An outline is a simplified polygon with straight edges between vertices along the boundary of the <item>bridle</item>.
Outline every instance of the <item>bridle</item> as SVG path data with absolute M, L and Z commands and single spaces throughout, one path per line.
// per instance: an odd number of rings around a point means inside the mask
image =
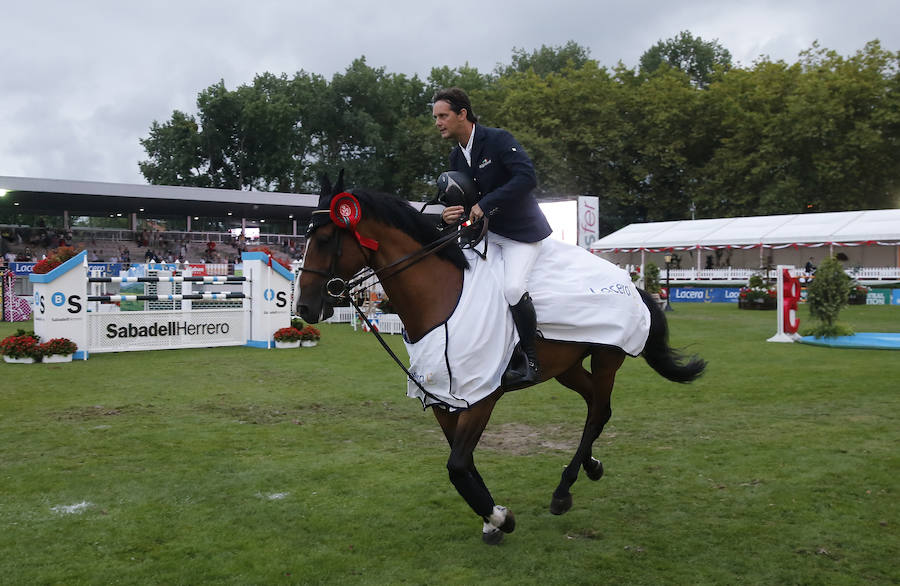
M 394 261 L 380 268 L 373 268 L 372 261 L 373 253 L 367 253 L 364 245 L 357 240 L 356 244 L 366 261 L 367 270 L 362 271 L 349 281 L 337 276 L 337 267 L 343 252 L 342 237 L 347 230 L 336 225 L 337 230 L 335 248 L 328 271 L 301 267 L 298 272 L 309 272 L 321 276 L 326 279 L 324 290 L 329 297 L 336 301 L 347 297 L 353 303 L 352 297 L 349 292 L 372 277 L 376 277 L 382 283 L 453 243 L 467 237 L 474 233 L 475 237 L 470 239 L 466 246 L 475 246 L 485 238 L 488 228 L 488 221 L 486 217 L 473 224 L 466 220 L 461 220 L 449 226 L 448 232 L 425 246 Z M 314 229 L 308 233 L 307 238 L 313 234 Z M 324 213 L 324 210 L 312 213 Z

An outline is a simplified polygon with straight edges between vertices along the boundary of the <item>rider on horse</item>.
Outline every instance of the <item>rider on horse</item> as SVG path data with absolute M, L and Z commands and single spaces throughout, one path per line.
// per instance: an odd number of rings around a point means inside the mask
M 449 155 L 451 172 L 443 174 L 437 183 L 445 193 L 451 183 L 464 184 L 466 176 L 474 181 L 475 193 L 470 205 L 450 205 L 442 211 L 442 222 L 452 224 L 467 212 L 470 221 L 475 222 L 487 215 L 490 219 L 488 226 L 492 241 L 500 247 L 504 268 L 504 297 L 509 305 L 520 340 L 521 352 L 514 356 L 510 369 L 504 374 L 502 384 L 507 389 L 530 385 L 538 380 L 538 365 L 535 344 L 537 321 L 534 307 L 527 290 L 527 280 L 540 251 L 541 242 L 553 232 L 532 192 L 537 183 L 533 164 L 522 147 L 508 131 L 478 125 L 468 96 L 461 88 L 439 90 L 433 97 L 433 112 L 435 123 L 443 138 L 458 142 Z M 454 182 L 454 177 L 464 180 Z

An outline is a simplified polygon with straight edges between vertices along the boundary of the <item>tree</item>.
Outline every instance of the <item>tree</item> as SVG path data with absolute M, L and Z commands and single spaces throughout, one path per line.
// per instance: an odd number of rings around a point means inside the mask
M 553 73 L 559 74 L 568 71 L 580 69 L 590 62 L 590 50 L 570 40 L 563 46 L 548 46 L 544 45 L 528 54 L 525 49 L 513 48 L 512 63 L 508 66 L 497 66 L 497 73 L 501 76 L 507 76 L 516 73 L 523 73 L 531 71 L 543 78 Z
M 809 306 L 810 314 L 820 322 L 808 332 L 816 337 L 833 337 L 853 334 L 851 329 L 837 322 L 837 318 L 841 309 L 848 304 L 850 278 L 843 270 L 842 266 L 835 257 L 828 257 L 817 267 L 814 279 L 808 287 L 807 301 Z
M 320 174 L 346 168 L 348 183 L 419 198 L 433 194 L 435 176 L 446 169 L 449 146 L 435 131 L 429 104 L 435 89 L 456 85 L 468 91 L 482 123 L 511 130 L 537 166 L 540 196 L 598 194 L 610 230 L 635 221 L 689 218 L 694 207 L 698 218 L 893 207 L 900 204 L 900 53 L 884 51 L 876 40 L 848 59 L 815 45 L 795 63 L 756 61 L 752 67 L 731 67 L 728 51 L 685 32 L 646 51 L 639 69 L 601 67 L 576 43 L 534 50 L 514 49 L 511 63 L 485 75 L 469 65 L 433 68 L 426 81 L 369 66 L 363 56 L 329 79 L 300 71 L 291 78 L 264 73 L 231 91 L 220 81 L 199 93 L 196 114 L 176 112 L 163 124 L 154 121 L 141 143 L 148 155 L 139 168 L 150 183 L 314 193 Z
M 762 60 L 752 70 L 734 69 L 729 71 L 702 93 L 700 107 L 710 149 L 709 157 L 695 170 L 691 195 L 703 217 L 722 217 L 784 213 L 798 213 L 803 211 L 798 182 L 792 171 L 798 153 L 782 138 L 790 127 L 789 101 L 800 81 L 802 73 L 800 66 Z
M 702 94 L 704 121 L 713 149 L 707 163 L 697 171 L 694 193 L 707 216 L 750 215 L 879 208 L 896 206 L 900 152 L 897 148 L 900 113 L 897 90 L 898 54 L 882 51 L 877 43 L 871 43 L 849 60 L 816 47 L 803 54 L 803 61 L 791 65 L 762 59 L 751 69 L 732 69 L 721 76 Z
M 730 52 L 715 40 L 708 42 L 699 37 L 695 37 L 688 31 L 682 31 L 678 36 L 665 41 L 661 40 L 642 55 L 640 59 L 640 70 L 648 76 L 666 66 L 679 70 L 687 74 L 693 85 L 699 88 L 704 88 L 709 85 L 717 68 L 724 70 L 730 69 L 732 65 Z
M 697 179 L 696 169 L 704 164 L 709 154 L 705 142 L 708 131 L 702 106 L 701 93 L 689 84 L 682 73 L 672 70 L 662 70 L 637 88 L 632 88 L 625 92 L 623 110 L 627 132 L 624 137 L 621 158 L 617 162 L 621 184 L 620 201 L 638 208 L 643 216 L 651 220 L 665 220 L 689 217 L 690 202 L 694 196 L 693 187 Z
M 176 110 L 170 121 L 162 125 L 155 121 L 151 125 L 149 138 L 139 140 L 150 158 L 139 163 L 139 168 L 150 184 L 180 185 L 202 187 L 209 186 L 209 179 L 203 172 L 205 165 L 200 144 L 199 127 L 194 117 Z
M 789 104 L 790 134 L 787 138 L 793 151 L 797 154 L 797 164 L 792 174 L 800 180 L 804 207 L 810 211 L 825 211 L 890 207 L 898 186 L 897 169 L 900 164 L 900 155 L 897 131 L 900 127 L 900 98 L 896 91 L 896 81 L 900 72 L 900 53 L 886 52 L 876 40 L 849 58 L 842 57 L 833 51 L 822 49 L 817 45 L 801 54 L 804 73 Z
M 467 64 L 456 68 L 450 68 L 446 66 L 432 68 L 428 80 L 429 99 L 437 90 L 452 87 L 459 87 L 464 89 L 470 94 L 477 92 L 484 92 L 490 89 L 496 81 L 496 77 L 489 74 L 482 74 L 475 68 Z

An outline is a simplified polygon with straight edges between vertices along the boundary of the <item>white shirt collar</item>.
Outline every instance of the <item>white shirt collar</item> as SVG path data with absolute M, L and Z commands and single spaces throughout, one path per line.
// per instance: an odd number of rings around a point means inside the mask
M 463 146 L 460 142 L 460 146 L 468 164 L 471 168 L 471 153 L 473 145 L 475 130 L 475 124 L 473 124 L 472 130 L 466 146 Z

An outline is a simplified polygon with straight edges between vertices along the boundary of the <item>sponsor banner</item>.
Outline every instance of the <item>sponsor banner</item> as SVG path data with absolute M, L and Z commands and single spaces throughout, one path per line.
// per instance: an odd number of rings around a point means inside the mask
M 578 245 L 586 249 L 590 249 L 590 245 L 595 241 L 599 239 L 599 219 L 598 215 L 599 201 L 599 197 L 593 196 L 578 196 L 577 209 L 578 220 L 577 233 Z
M 243 344 L 247 341 L 244 326 L 245 312 L 241 309 L 220 309 L 216 310 L 174 311 L 156 311 L 93 313 L 89 315 L 88 335 L 91 352 L 102 352 L 175 348 L 204 347 Z
M 208 274 L 206 268 L 206 264 L 192 264 L 194 263 L 188 265 L 191 271 L 192 276 L 207 276 Z
M 103 277 L 114 276 L 119 276 L 122 269 L 122 263 L 110 263 L 88 262 L 88 274 L 92 276 L 99 276 Z M 100 275 L 96 275 L 98 271 Z
M 690 287 L 675 287 L 671 288 L 671 303 L 683 302 L 706 303 L 737 303 L 739 298 L 740 288 L 712 288 Z
M 894 305 L 900 305 L 900 289 L 894 289 L 892 295 L 892 299 L 891 303 Z
M 866 305 L 887 305 L 891 304 L 891 289 L 870 289 L 867 294 L 866 299 Z
M 27 275 L 33 272 L 33 269 L 37 262 L 11 262 L 10 267 L 13 273 L 17 275 Z

